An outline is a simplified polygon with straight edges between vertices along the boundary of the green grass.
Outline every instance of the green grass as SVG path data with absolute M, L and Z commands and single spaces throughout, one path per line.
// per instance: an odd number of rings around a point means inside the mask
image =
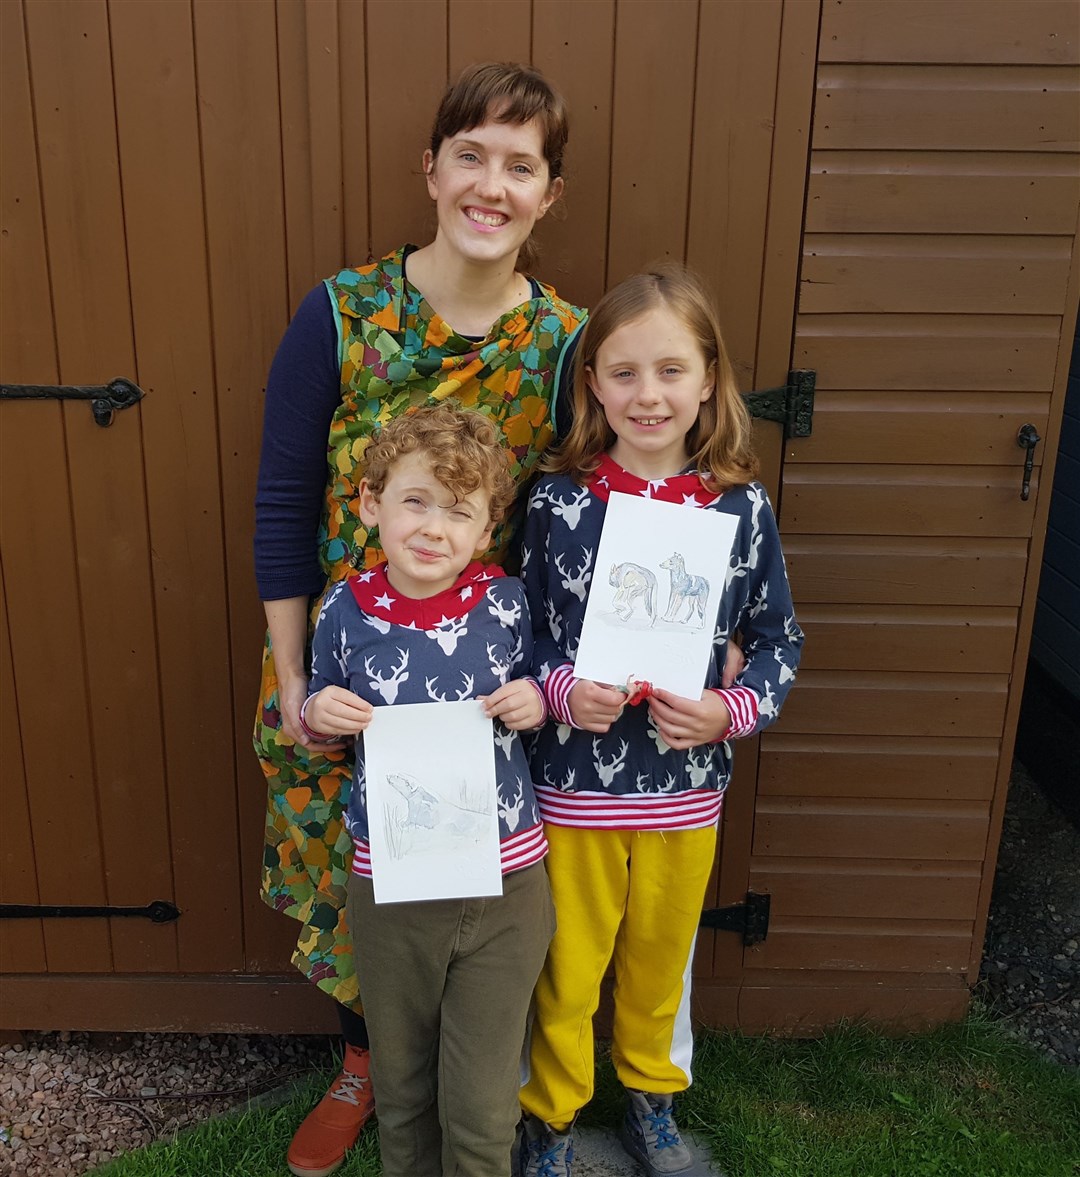
M 813 1041 L 787 1041 L 708 1033 L 700 1036 L 694 1064 L 695 1084 L 679 1103 L 679 1122 L 709 1142 L 717 1162 L 733 1177 L 1076 1177 L 1080 1174 L 1080 1077 L 1039 1058 L 1028 1048 L 1007 1038 L 995 1024 L 975 1014 L 967 1022 L 918 1037 L 893 1039 L 850 1027 Z M 283 1159 L 291 1133 L 327 1080 L 319 1075 L 286 1105 L 214 1121 L 112 1163 L 97 1173 L 109 1177 L 287 1177 Z M 621 1105 L 620 1088 L 606 1059 L 600 1060 L 597 1095 L 580 1122 L 606 1127 L 616 1123 Z M 344 1177 L 378 1177 L 376 1134 L 367 1133 L 339 1173 Z

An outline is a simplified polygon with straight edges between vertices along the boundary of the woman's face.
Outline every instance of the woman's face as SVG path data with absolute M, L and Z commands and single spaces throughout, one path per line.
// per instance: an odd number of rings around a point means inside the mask
M 438 238 L 470 262 L 496 262 L 515 257 L 536 224 L 563 190 L 562 178 L 551 180 L 543 151 L 543 133 L 536 119 L 524 124 L 502 123 L 490 120 L 444 140 L 434 158 L 429 149 L 423 158 L 429 193 L 437 206 Z

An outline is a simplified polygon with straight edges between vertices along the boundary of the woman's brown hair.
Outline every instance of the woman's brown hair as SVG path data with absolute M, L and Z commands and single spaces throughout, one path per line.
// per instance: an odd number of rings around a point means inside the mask
M 436 156 L 444 140 L 483 124 L 486 120 L 523 125 L 535 119 L 541 128 L 544 156 L 549 172 L 549 185 L 563 175 L 563 160 L 569 129 L 566 104 L 560 93 L 534 68 L 522 64 L 487 62 L 468 66 L 447 89 L 436 113 L 429 142 L 432 157 Z M 518 269 L 529 272 L 537 261 L 537 250 L 531 236 L 519 250 Z
M 684 266 L 674 263 L 665 263 L 626 279 L 604 295 L 588 317 L 575 358 L 573 387 L 574 419 L 568 436 L 542 460 L 542 470 L 566 473 L 583 484 L 597 468 L 601 455 L 610 449 L 616 440 L 602 407 L 588 387 L 588 376 L 593 372 L 600 347 L 615 330 L 660 307 L 669 310 L 692 334 L 700 346 L 707 370 L 714 373 L 714 394 L 701 404 L 696 422 L 686 436 L 687 459 L 709 489 L 718 491 L 749 482 L 757 475 L 758 463 L 752 447 L 750 416 L 737 385 L 710 294 L 699 279 Z

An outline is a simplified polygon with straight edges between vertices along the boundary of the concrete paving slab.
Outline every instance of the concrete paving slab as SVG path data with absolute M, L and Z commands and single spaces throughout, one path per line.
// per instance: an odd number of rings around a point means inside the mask
M 577 1127 L 574 1133 L 574 1177 L 641 1177 L 645 1170 L 625 1152 L 615 1133 L 609 1130 Z M 723 1173 L 713 1165 L 709 1151 L 693 1134 L 683 1131 L 682 1136 L 693 1154 L 697 1163 L 687 1177 L 724 1177 Z

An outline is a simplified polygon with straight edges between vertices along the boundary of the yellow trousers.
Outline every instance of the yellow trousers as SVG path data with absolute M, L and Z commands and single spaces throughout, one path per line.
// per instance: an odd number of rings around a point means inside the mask
M 703 901 L 715 854 L 716 827 L 679 831 L 597 830 L 547 825 L 549 848 L 547 865 L 558 926 L 534 995 L 534 1017 L 528 1051 L 528 1079 L 520 1092 L 523 1109 L 563 1131 L 594 1093 L 594 1053 L 592 1018 L 598 1006 L 601 982 L 609 961 L 614 960 L 615 978 L 612 1058 L 619 1078 L 625 1087 L 656 1093 L 684 1091 L 691 1083 L 692 1034 L 689 1005 L 691 964 Z

